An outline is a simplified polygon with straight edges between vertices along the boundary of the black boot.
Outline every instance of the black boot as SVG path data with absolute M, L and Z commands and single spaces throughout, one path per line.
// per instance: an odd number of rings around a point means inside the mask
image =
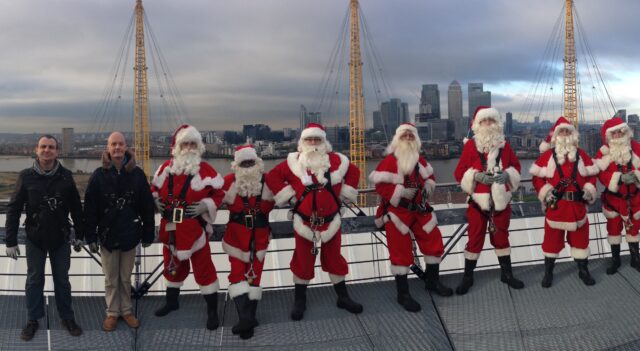
M 501 282 L 508 284 L 510 288 L 516 289 L 520 289 L 524 288 L 524 283 L 518 279 L 513 276 L 511 260 L 509 255 L 504 256 L 499 256 L 498 258 L 501 269 Z
M 179 309 L 178 299 L 180 292 L 180 288 L 166 287 L 166 302 L 164 306 L 154 312 L 157 317 L 162 317 L 166 315 L 172 311 Z
M 618 270 L 618 269 L 621 265 L 620 254 L 620 245 L 618 244 L 611 244 L 612 257 L 611 258 L 611 265 L 606 269 L 606 273 L 609 275 L 615 274 Z
M 551 287 L 553 280 L 553 272 L 556 258 L 552 257 L 545 257 L 545 272 L 541 285 L 543 288 L 547 288 Z
M 238 323 L 232 327 L 232 334 L 240 334 L 241 339 L 247 339 L 253 337 L 253 328 L 251 312 L 251 304 L 247 293 L 245 293 L 240 295 L 233 298 L 236 308 L 238 315 Z
M 628 243 L 630 251 L 630 265 L 637 270 L 640 271 L 640 260 L 639 247 L 639 243 L 637 242 L 630 242 L 632 243 Z
M 414 300 L 410 294 L 408 284 L 407 275 L 395 275 L 395 279 L 397 291 L 397 299 L 398 303 L 404 307 L 404 309 L 410 312 L 417 312 L 421 310 L 421 306 L 418 302 Z
M 590 286 L 595 284 L 595 281 L 591 276 L 588 270 L 588 260 L 586 259 L 575 259 L 576 262 L 578 266 L 579 273 L 579 277 L 583 282 L 585 285 Z
M 425 287 L 427 290 L 435 292 L 439 295 L 445 297 L 451 296 L 453 293 L 452 289 L 442 284 L 439 279 L 439 264 L 427 264 L 425 273 L 426 277 L 425 282 Z
M 334 289 L 338 295 L 337 304 L 337 308 L 345 309 L 350 312 L 356 314 L 363 312 L 363 306 L 356 302 L 351 299 L 348 294 L 346 284 L 344 281 L 342 281 L 334 285 Z
M 456 289 L 456 294 L 461 295 L 466 294 L 474 282 L 473 279 L 473 272 L 476 266 L 477 262 L 476 260 L 465 259 L 465 267 L 463 277 L 461 282 Z
M 257 322 L 256 314 L 257 310 L 258 300 L 249 300 L 250 312 L 251 310 L 252 326 L 253 328 L 257 327 L 259 324 L 258 320 Z
M 290 315 L 291 319 L 297 321 L 302 319 L 304 315 L 304 311 L 306 310 L 306 296 L 307 284 L 295 284 L 295 290 L 294 305 Z
M 209 330 L 214 330 L 218 328 L 219 324 L 218 313 L 217 309 L 218 301 L 217 296 L 217 292 L 211 294 L 203 295 L 204 298 L 207 304 L 207 319 L 206 328 Z

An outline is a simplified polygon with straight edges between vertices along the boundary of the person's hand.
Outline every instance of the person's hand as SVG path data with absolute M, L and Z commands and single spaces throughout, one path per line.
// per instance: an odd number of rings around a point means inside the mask
M 583 194 L 583 198 L 586 202 L 591 203 L 592 203 L 594 199 L 592 193 L 585 191 Z
M 15 260 L 17 260 L 18 256 L 20 255 L 20 251 L 18 246 L 17 245 L 15 246 L 6 248 L 6 255 L 11 258 Z
M 207 212 L 208 208 L 205 202 L 201 201 L 199 202 L 195 202 L 190 205 L 187 206 L 185 210 L 186 215 L 190 217 L 196 217 L 202 214 Z
M 77 239 L 73 239 L 71 243 L 75 252 L 79 252 L 81 251 L 83 242 L 82 241 Z
M 408 199 L 414 199 L 415 196 L 417 191 L 417 188 L 404 188 L 401 192 L 401 197 Z
M 621 181 L 625 184 L 632 184 L 638 181 L 638 180 L 634 172 L 629 172 L 627 173 L 623 173 L 621 176 Z
M 551 204 L 552 203 L 557 201 L 557 198 L 551 189 L 550 191 L 548 191 L 546 195 L 544 200 L 547 205 Z
M 152 242 L 142 242 L 141 245 L 143 248 L 147 248 L 151 246 L 152 244 Z
M 90 252 L 94 253 L 98 253 L 99 251 L 99 244 L 97 242 L 93 242 L 89 244 L 89 248 Z
M 162 213 L 163 212 L 165 208 L 161 198 L 159 197 L 154 197 L 154 203 L 156 208 L 158 212 Z
M 475 181 L 484 184 L 489 185 L 493 183 L 494 181 L 494 177 L 484 172 L 477 172 L 474 176 Z
M 505 172 L 502 172 L 498 173 L 493 176 L 493 180 L 495 183 L 502 184 L 506 184 L 509 180 L 509 174 Z

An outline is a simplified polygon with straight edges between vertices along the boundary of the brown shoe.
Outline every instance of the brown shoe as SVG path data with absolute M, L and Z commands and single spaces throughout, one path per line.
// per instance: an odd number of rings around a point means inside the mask
M 131 313 L 127 314 L 122 316 L 122 317 L 127 325 L 131 328 L 138 328 L 140 324 L 139 320 Z
M 114 316 L 107 316 L 107 317 L 104 321 L 102 326 L 103 330 L 108 332 L 113 331 L 117 328 L 117 325 L 118 317 Z

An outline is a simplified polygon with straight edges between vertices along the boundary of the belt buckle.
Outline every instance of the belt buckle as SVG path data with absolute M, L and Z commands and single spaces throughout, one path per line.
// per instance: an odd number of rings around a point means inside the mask
M 254 227 L 254 216 L 250 214 L 248 214 L 244 216 L 244 218 L 245 226 L 250 229 L 253 229 Z
M 182 208 L 173 208 L 172 218 L 172 222 L 175 223 L 182 223 L 183 219 L 183 215 L 184 211 Z
M 312 226 L 320 226 L 324 224 L 324 217 L 319 217 L 315 212 L 311 215 L 310 220 L 310 222 Z
M 572 192 L 567 192 L 567 199 L 570 201 L 574 201 L 574 193 Z

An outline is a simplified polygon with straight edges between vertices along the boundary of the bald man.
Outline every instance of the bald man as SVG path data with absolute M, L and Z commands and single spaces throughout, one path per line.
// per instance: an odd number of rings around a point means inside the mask
M 118 318 L 121 317 L 130 328 L 138 328 L 139 322 L 133 313 L 131 298 L 131 278 L 136 252 L 135 248 L 142 240 L 142 247 L 149 247 L 154 240 L 154 201 L 144 172 L 136 165 L 133 153 L 129 153 L 124 134 L 116 131 L 109 136 L 106 149 L 102 155 L 102 166 L 96 169 L 91 176 L 85 195 L 85 214 L 87 226 L 86 240 L 92 253 L 100 251 L 105 279 L 105 297 L 107 308 L 107 316 L 102 325 L 105 331 L 114 331 L 117 327 Z

